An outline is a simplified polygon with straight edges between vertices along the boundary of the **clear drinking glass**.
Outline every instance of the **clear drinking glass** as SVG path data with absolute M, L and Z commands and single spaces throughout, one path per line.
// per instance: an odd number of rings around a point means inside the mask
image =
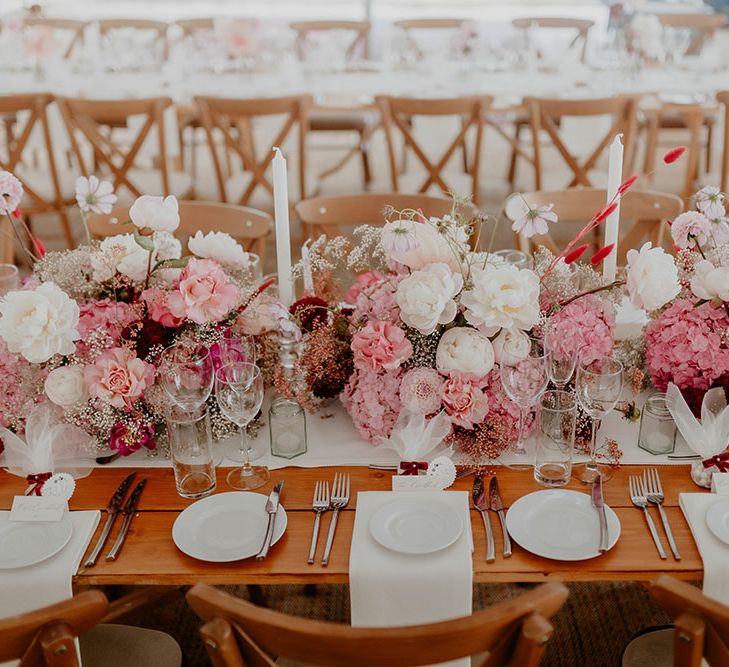
M 18 289 L 20 285 L 18 267 L 12 264 L 0 263 L 0 297 L 11 291 Z
M 544 346 L 546 353 L 547 370 L 549 378 L 556 387 L 561 390 L 568 384 L 575 370 L 577 359 L 577 351 L 575 346 L 571 344 L 571 341 L 565 341 L 560 338 L 554 328 L 548 321 L 544 330 Z
M 193 412 L 199 409 L 208 399 L 212 391 L 214 376 L 213 360 L 208 349 L 203 346 L 192 344 L 179 343 L 164 350 L 160 358 L 160 363 L 158 372 L 163 388 L 174 405 L 188 412 Z
M 612 475 L 612 470 L 610 466 L 598 464 L 596 453 L 597 431 L 599 427 L 599 423 L 615 406 L 621 395 L 623 387 L 623 367 L 620 362 L 610 357 L 602 357 L 589 363 L 580 363 L 577 368 L 576 383 L 577 398 L 581 407 L 592 420 L 592 434 L 589 460 L 578 467 L 578 477 L 582 482 L 591 483 L 599 473 L 605 479 L 609 479 Z
M 223 366 L 216 371 L 215 392 L 218 405 L 223 415 L 239 427 L 240 433 L 240 444 L 232 451 L 225 452 L 233 460 L 243 460 L 242 467 L 233 469 L 227 476 L 228 485 L 238 490 L 252 490 L 265 484 L 271 475 L 265 466 L 251 466 L 251 451 L 246 432 L 246 427 L 259 411 L 263 400 L 264 392 L 263 381 L 260 370 L 254 363 L 238 362 Z
M 558 487 L 567 485 L 571 479 L 572 458 L 575 436 L 577 405 L 575 394 L 561 390 L 549 390 L 544 393 L 539 403 L 539 428 L 537 436 L 534 475 L 536 482 L 548 487 Z
M 184 498 L 197 499 L 210 495 L 216 489 L 216 480 L 212 449 L 212 433 L 208 413 L 203 405 L 199 410 L 191 412 L 174 406 L 170 411 L 167 418 L 167 429 L 174 474 L 178 494 Z
M 533 259 L 528 253 L 515 249 L 503 249 L 494 252 L 494 254 L 503 258 L 506 263 L 513 265 L 521 269 L 531 269 L 533 266 Z

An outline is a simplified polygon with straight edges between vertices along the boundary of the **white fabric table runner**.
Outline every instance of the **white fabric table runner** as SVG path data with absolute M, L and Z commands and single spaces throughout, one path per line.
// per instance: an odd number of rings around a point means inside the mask
M 392 627 L 431 623 L 470 615 L 472 611 L 472 535 L 467 492 L 461 491 L 427 492 L 371 492 L 358 492 L 349 566 L 349 571 L 352 625 L 358 627 Z M 400 496 L 410 498 L 430 498 L 437 497 L 447 503 L 463 517 L 464 531 L 455 544 L 438 552 L 424 555 L 401 554 L 387 549 L 375 541 L 369 530 L 370 517 L 382 506 Z M 456 666 L 470 665 L 470 658 L 444 664 Z

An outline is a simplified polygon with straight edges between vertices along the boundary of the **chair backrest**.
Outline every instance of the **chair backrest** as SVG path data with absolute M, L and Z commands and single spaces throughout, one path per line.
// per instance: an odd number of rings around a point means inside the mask
M 392 188 L 395 192 L 399 191 L 399 169 L 396 156 L 397 148 L 394 135 L 396 129 L 402 136 L 406 150 L 411 149 L 427 172 L 427 177 L 418 189 L 418 193 L 425 193 L 433 186 L 439 188 L 442 193 L 468 194 L 456 192 L 449 187 L 442 173 L 459 148 L 465 148 L 470 133 L 472 163 L 468 166 L 471 179 L 471 196 L 474 204 L 479 205 L 479 174 L 483 133 L 486 113 L 492 102 L 492 98 L 484 96 L 472 96 L 442 99 L 430 99 L 391 97 L 382 96 L 377 98 L 386 135 Z M 432 161 L 414 135 L 413 120 L 418 116 L 460 118 L 460 130 L 440 158 Z
M 651 583 L 650 592 L 660 606 L 674 618 L 675 627 L 674 640 L 674 667 L 700 667 L 704 657 L 711 666 L 729 665 L 729 607 L 707 597 L 693 586 L 666 575 L 660 575 Z
M 540 586 L 516 598 L 475 613 L 469 617 L 425 625 L 389 628 L 354 628 L 344 625 L 290 616 L 259 607 L 207 586 L 197 585 L 186 594 L 188 602 L 195 612 L 207 622 L 201 631 L 213 664 L 217 667 L 240 665 L 255 667 L 274 667 L 271 654 L 320 666 L 381 667 L 402 667 L 438 663 L 489 651 L 480 667 L 511 664 L 526 667 L 538 665 L 553 628 L 548 620 L 562 607 L 568 595 L 566 587 L 557 582 Z
M 248 251 L 256 253 L 263 263 L 265 252 L 265 243 L 273 228 L 273 219 L 268 213 L 247 207 L 217 202 L 191 201 L 179 201 L 180 224 L 174 235 L 184 242 L 198 231 L 205 233 L 212 231 L 228 233 Z M 87 223 L 92 237 L 98 240 L 130 231 L 128 227 L 119 225 L 129 219 L 129 206 L 117 206 L 108 215 L 88 214 Z
M 281 147 L 294 129 L 298 127 L 298 162 L 299 190 L 301 198 L 306 197 L 306 136 L 309 124 L 309 110 L 313 104 L 313 99 L 307 95 L 285 97 L 253 99 L 237 99 L 206 97 L 196 97 L 211 153 L 221 201 L 230 202 L 223 172 L 221 150 L 231 153 L 240 160 L 243 170 L 251 175 L 251 179 L 236 203 L 243 205 L 248 204 L 256 189 L 261 187 L 273 195 L 273 188 L 266 172 L 274 157 L 273 147 Z M 271 116 L 284 116 L 283 124 L 271 144 L 264 149 L 258 150 L 254 141 L 253 123 L 256 119 Z M 219 140 L 220 135 L 223 139 L 222 147 Z
M 724 112 L 723 133 L 723 148 L 721 166 L 721 190 L 726 193 L 729 186 L 729 90 L 717 92 L 716 99 L 723 107 Z
M 70 39 L 62 56 L 65 59 L 69 59 L 77 47 L 83 47 L 84 41 L 85 30 L 89 23 L 85 21 L 72 19 L 60 18 L 53 18 L 37 16 L 29 16 L 24 19 L 24 23 L 26 27 L 41 26 L 56 30 L 70 33 Z
M 88 591 L 78 594 L 73 598 L 38 610 L 0 620 L 0 662 L 20 660 L 19 667 L 75 667 L 80 664 L 74 640 L 100 622 L 106 614 L 109 604 L 103 593 L 99 591 Z
M 366 57 L 368 53 L 368 44 L 370 25 L 368 21 L 328 20 L 294 21 L 289 27 L 297 34 L 294 47 L 297 58 L 301 61 L 306 60 L 306 47 L 307 41 L 314 33 L 339 32 L 353 33 L 353 40 L 346 48 L 344 56 L 346 62 L 350 62 L 360 57 Z
M 160 44 L 161 50 L 162 60 L 166 61 L 169 54 L 169 46 L 167 38 L 168 25 L 166 22 L 148 19 L 118 18 L 110 18 L 106 19 L 102 19 L 98 22 L 100 35 L 103 37 L 114 31 L 121 30 L 131 30 L 146 31 L 154 33 L 154 40 Z
M 618 250 L 620 258 L 624 258 L 627 251 L 632 248 L 637 248 L 643 240 L 651 240 L 655 246 L 662 244 L 666 221 L 673 220 L 683 209 L 683 201 L 678 197 L 671 194 L 649 191 L 627 191 L 621 199 L 620 210 L 622 234 L 618 242 Z M 524 200 L 532 207 L 554 204 L 553 210 L 559 217 L 558 227 L 570 222 L 579 223 L 580 228 L 605 206 L 607 198 L 606 190 L 575 188 L 561 191 L 538 191 L 523 194 Z M 543 245 L 556 254 L 562 250 L 550 235 L 532 237 L 527 247 L 520 236 L 518 240 L 522 250 L 532 251 L 539 245 Z M 628 226 L 629 221 L 633 222 L 632 226 Z M 603 237 L 601 232 L 597 238 Z
M 701 51 L 705 44 L 713 38 L 716 30 L 726 25 L 728 19 L 725 15 L 717 13 L 692 13 L 676 12 L 656 15 L 661 24 L 666 27 L 690 29 L 693 33 L 693 38 L 686 50 L 686 55 L 697 55 Z
M 636 130 L 637 98 L 629 95 L 623 95 L 608 98 L 590 99 L 550 99 L 529 97 L 524 101 L 530 113 L 530 120 L 533 142 L 533 159 L 535 167 L 536 190 L 542 189 L 542 166 L 541 161 L 542 139 L 542 129 L 546 132 L 553 146 L 559 153 L 573 175 L 567 187 L 581 186 L 592 187 L 588 172 L 595 167 L 603 154 L 608 148 L 617 133 L 622 133 L 625 154 L 624 175 L 630 166 Z M 564 139 L 560 134 L 560 126 L 562 119 L 570 117 L 593 117 L 606 115 L 612 116 L 612 123 L 608 131 L 596 144 L 592 152 L 582 163 L 570 151 Z
M 591 20 L 571 18 L 555 17 L 520 17 L 512 20 L 512 25 L 519 30 L 527 31 L 533 27 L 541 29 L 550 29 L 573 30 L 577 32 L 569 46 L 572 47 L 581 42 L 580 60 L 584 62 L 586 57 L 588 34 L 594 24 Z
M 423 48 L 423 44 L 416 38 L 416 34 L 438 36 L 431 34 L 437 31 L 447 31 L 450 33 L 463 30 L 472 22 L 467 19 L 459 18 L 419 18 L 415 19 L 403 19 L 394 22 L 394 26 L 402 31 L 405 35 L 407 39 L 408 45 L 418 60 L 424 59 L 425 55 Z M 465 42 L 463 42 L 463 47 L 465 50 Z M 455 50 L 461 51 L 463 49 L 459 48 Z
M 182 31 L 184 36 L 192 36 L 195 32 L 205 30 L 213 30 L 215 26 L 215 20 L 211 17 L 206 18 L 196 18 L 177 20 L 176 24 Z
M 72 147 L 82 173 L 87 176 L 97 172 L 93 164 L 88 163 L 88 152 L 82 149 L 81 137 L 92 147 L 95 161 L 112 182 L 115 190 L 125 188 L 135 197 L 145 194 L 172 195 L 165 128 L 164 111 L 172 105 L 172 100 L 165 97 L 143 99 L 93 100 L 82 98 L 58 98 L 58 103 L 66 123 Z M 156 168 L 160 171 L 163 192 L 146 193 L 140 184 L 135 183 L 130 173 L 135 167 L 135 161 L 141 157 L 141 151 L 152 131 L 156 131 L 158 147 Z M 139 129 L 135 137 L 126 137 L 124 142 L 115 142 L 111 130 L 122 127 L 129 127 L 132 116 Z

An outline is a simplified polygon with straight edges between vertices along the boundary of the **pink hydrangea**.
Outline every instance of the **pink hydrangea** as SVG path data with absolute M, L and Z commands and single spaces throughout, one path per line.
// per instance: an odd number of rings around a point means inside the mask
M 711 221 L 703 214 L 697 211 L 688 211 L 681 214 L 675 218 L 671 225 L 671 233 L 675 244 L 681 248 L 693 247 L 697 241 L 703 247 L 711 237 L 712 227 Z
M 441 400 L 444 378 L 434 369 L 427 367 L 417 367 L 406 372 L 403 377 L 400 389 L 400 399 L 403 406 L 411 411 L 426 415 L 433 414 L 441 409 Z
M 372 287 L 384 279 L 384 275 L 378 271 L 368 271 L 358 275 L 354 283 L 345 294 L 344 299 L 348 304 L 355 305 L 361 292 L 366 289 Z
M 11 214 L 16 211 L 22 199 L 23 193 L 23 188 L 21 182 L 11 173 L 7 171 L 0 171 L 0 215 Z
M 189 319 L 198 324 L 204 324 L 221 320 L 235 307 L 238 301 L 238 289 L 229 279 L 218 263 L 211 260 L 193 258 L 188 263 L 181 275 L 176 290 L 170 292 L 167 299 L 170 313 L 176 317 Z
M 354 310 L 351 318 L 353 322 L 370 319 L 394 322 L 399 322 L 400 311 L 396 301 L 396 296 L 398 284 L 406 276 L 391 274 L 361 290 L 354 305 Z
M 47 371 L 36 364 L 32 364 L 19 355 L 10 353 L 4 341 L 0 340 L 0 427 L 9 427 L 15 431 L 21 430 L 25 419 L 34 404 L 40 402 L 44 399 L 43 384 Z
M 142 397 L 146 388 L 154 383 L 155 367 L 139 358 L 128 348 L 118 347 L 106 351 L 99 355 L 94 364 L 89 365 L 84 368 L 84 379 L 91 397 L 98 398 L 116 408 L 131 408 L 136 400 Z
M 483 390 L 483 382 L 466 374 L 453 372 L 444 384 L 442 392 L 443 405 L 452 422 L 456 425 L 469 429 L 484 420 L 489 410 L 489 401 Z
M 388 322 L 378 321 L 371 321 L 353 335 L 351 346 L 353 353 L 355 366 L 364 370 L 378 371 L 383 369 L 392 370 L 397 368 L 412 355 L 413 351 L 412 345 L 401 328 Z
M 550 318 L 551 333 L 554 337 L 555 352 L 559 355 L 572 355 L 576 353 L 582 362 L 589 363 L 602 357 L 610 355 L 613 347 L 613 341 L 614 315 L 604 307 L 603 301 L 595 295 L 586 295 L 577 299 L 560 310 Z
M 356 369 L 341 395 L 341 399 L 361 437 L 373 444 L 379 444 L 389 436 L 400 412 L 401 405 L 399 395 L 402 373 L 400 369 L 376 373 L 366 370 Z
M 97 330 L 104 330 L 111 338 L 116 346 L 119 342 L 123 330 L 133 322 L 139 319 L 139 312 L 132 304 L 104 299 L 99 301 L 85 303 L 80 306 L 78 329 L 82 341 L 91 333 Z
M 729 327 L 729 319 L 724 309 L 709 302 L 695 308 L 692 299 L 682 298 L 676 301 L 646 327 L 646 360 L 648 372 L 655 387 L 660 391 L 665 391 L 669 382 L 676 384 L 681 390 L 692 389 L 705 391 L 724 375 L 729 374 L 729 348 L 722 335 Z
M 168 298 L 169 292 L 158 288 L 150 288 L 142 291 L 141 298 L 147 306 L 149 318 L 157 322 L 163 326 L 171 328 L 177 328 L 183 323 L 184 319 L 173 314 L 170 309 Z

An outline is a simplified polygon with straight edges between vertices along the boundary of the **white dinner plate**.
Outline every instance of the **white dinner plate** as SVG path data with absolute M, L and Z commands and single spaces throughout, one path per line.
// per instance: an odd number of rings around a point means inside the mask
M 426 554 L 441 550 L 453 544 L 460 536 L 463 530 L 463 521 L 457 512 L 447 504 L 435 498 L 429 499 L 400 498 L 387 503 L 379 508 L 370 518 L 369 529 L 374 539 L 384 547 L 397 552 L 409 554 Z
M 11 569 L 24 567 L 44 561 L 57 553 L 66 546 L 72 536 L 73 526 L 69 515 L 66 511 L 61 520 L 56 522 L 29 522 L 9 521 L 9 514 L 0 514 L 0 569 Z
M 261 547 L 265 536 L 268 520 L 268 515 L 265 510 L 267 495 L 249 492 L 226 492 L 202 499 L 192 504 L 179 515 L 173 526 L 172 532 L 173 540 L 178 548 L 186 554 L 197 559 L 210 562 L 230 562 L 248 558 L 257 554 Z M 275 519 L 272 544 L 276 543 L 284 534 L 287 524 L 287 517 L 284 507 L 280 504 Z
M 706 522 L 708 527 L 715 537 L 729 545 L 729 499 L 725 499 L 717 502 L 711 505 L 706 514 Z
M 599 551 L 600 533 L 598 512 L 592 505 L 590 496 L 579 492 L 561 489 L 552 489 L 534 492 L 522 497 L 512 504 L 507 513 L 506 520 L 508 532 L 515 541 L 526 550 L 539 556 L 562 561 L 575 561 L 593 558 L 600 555 Z M 621 527 L 618 517 L 610 507 L 605 506 L 608 526 L 608 549 L 612 548 L 619 538 Z

